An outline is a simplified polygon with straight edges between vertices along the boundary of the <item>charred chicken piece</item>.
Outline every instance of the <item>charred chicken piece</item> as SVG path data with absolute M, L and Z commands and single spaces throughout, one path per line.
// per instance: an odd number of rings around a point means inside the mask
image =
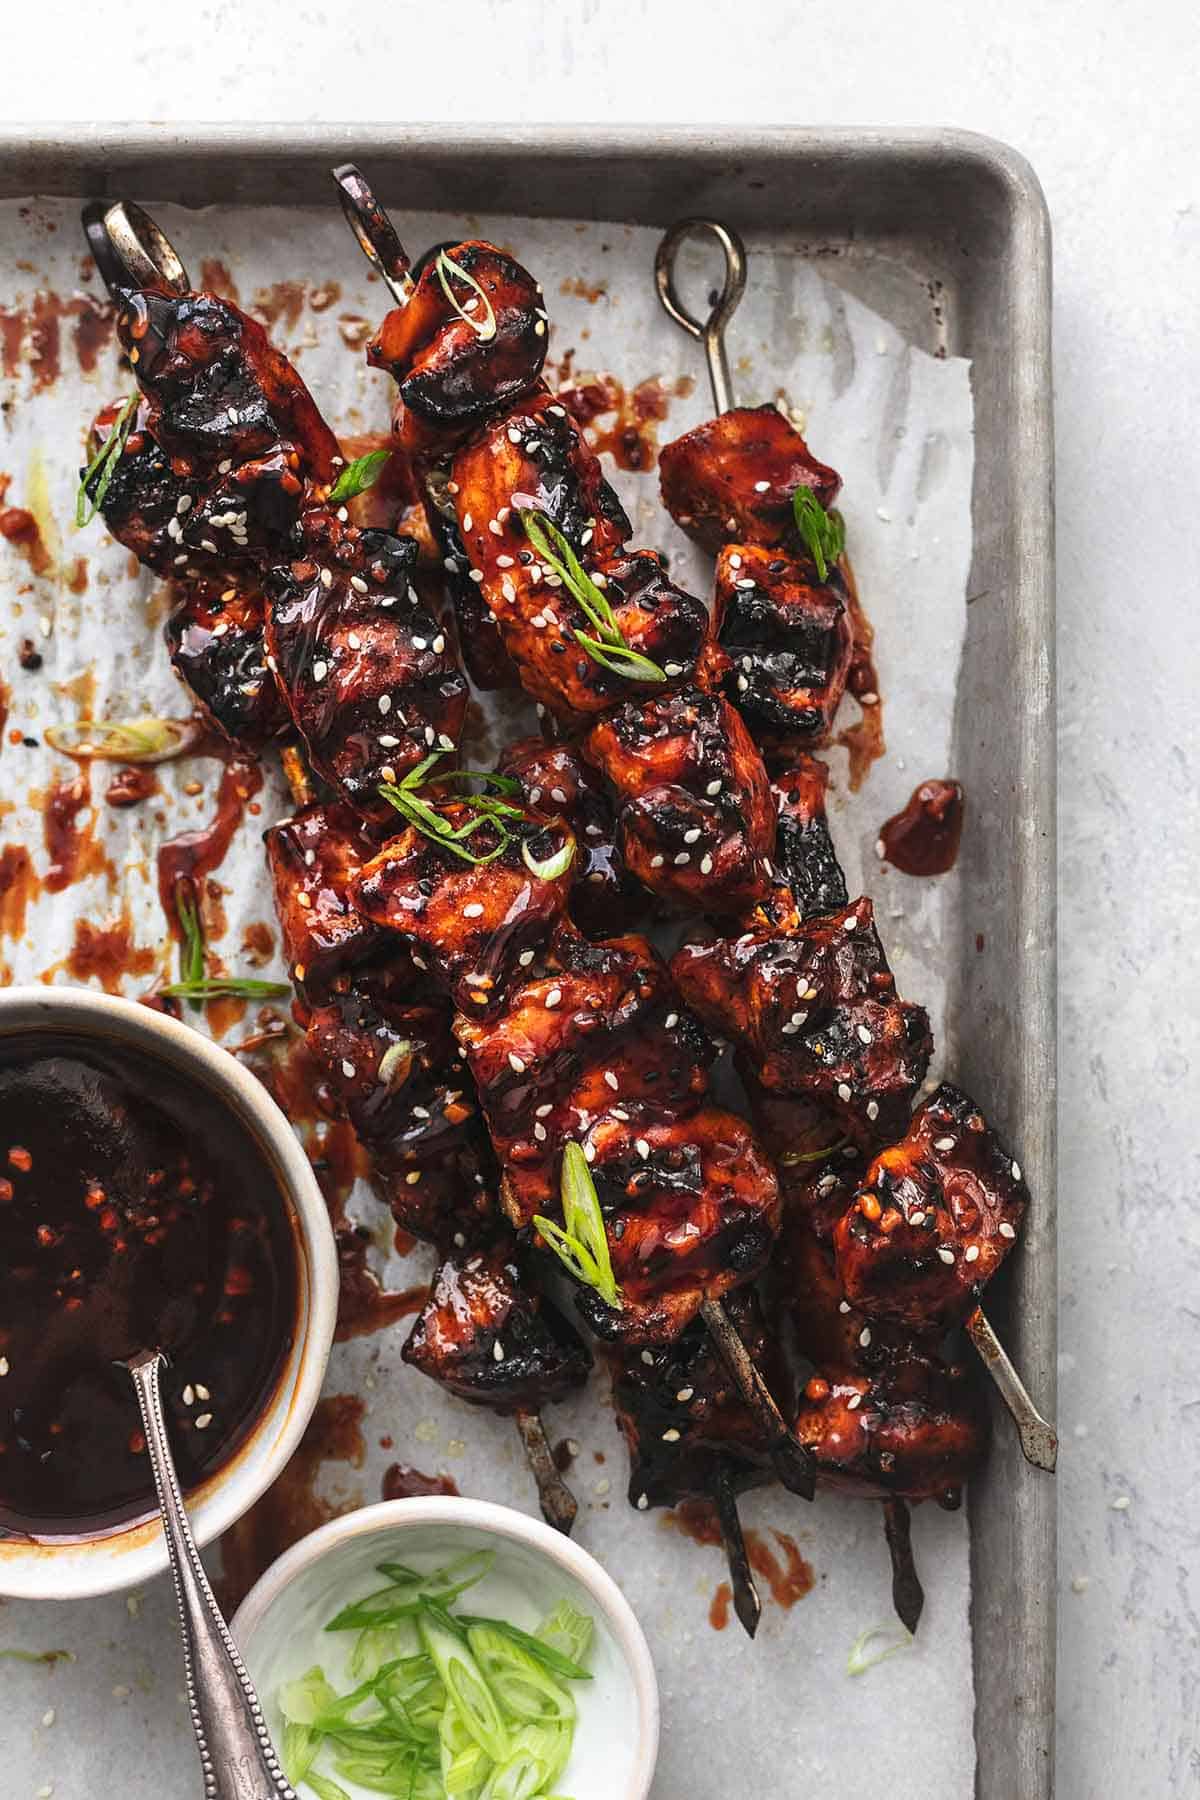
M 914 1331 L 933 1331 L 960 1322 L 971 1312 L 1015 1240 L 1029 1197 L 1020 1169 L 968 1095 L 944 1083 L 914 1114 L 907 1137 L 879 1153 L 867 1171 L 861 1188 L 835 1231 L 838 1269 L 848 1300 L 873 1318 L 896 1321 Z
M 776 1176 L 745 1120 L 708 1104 L 682 1119 L 637 1125 L 609 1115 L 589 1129 L 583 1144 L 606 1223 L 613 1270 L 622 1294 L 622 1307 L 613 1310 L 590 1288 L 577 1288 L 574 1301 L 596 1335 L 613 1342 L 638 1346 L 671 1341 L 694 1320 L 702 1304 L 754 1279 L 767 1262 L 779 1224 L 780 1206 Z
M 839 913 L 810 919 L 790 933 L 747 932 L 735 939 L 684 944 L 671 964 L 672 977 L 687 1001 L 711 1028 L 735 1041 L 755 1077 L 770 1091 L 795 1095 L 818 1104 L 854 1144 L 870 1150 L 901 1135 L 933 1050 L 925 1009 L 901 1000 L 874 925 L 872 904 L 864 896 Z
M 822 583 L 810 562 L 741 543 L 721 550 L 716 565 L 714 628 L 732 662 L 724 692 L 741 710 L 763 750 L 776 756 L 827 741 L 845 688 L 853 653 L 853 630 L 842 578 L 835 568 Z
M 563 822 L 524 817 L 507 821 L 503 838 L 487 820 L 464 841 L 474 860 L 468 862 L 411 825 L 389 843 L 362 869 L 351 885 L 352 901 L 375 923 L 405 935 L 417 968 L 430 971 L 459 1011 L 470 1017 L 487 1018 L 505 1003 L 511 985 L 529 968 L 566 912 L 573 870 L 569 863 L 558 874 L 542 875 L 531 865 L 551 865 L 574 845 Z M 439 803 L 437 812 L 452 832 L 479 823 L 480 816 L 465 799 Z
M 444 1260 L 435 1273 L 429 1298 L 402 1352 L 404 1360 L 461 1398 L 502 1414 L 530 1410 L 564 1396 L 585 1382 L 593 1360 L 585 1344 L 554 1305 L 535 1290 L 517 1257 L 511 1240 L 486 1252 Z
M 265 604 L 258 584 L 210 576 L 175 585 L 176 601 L 163 629 L 174 668 L 198 700 L 206 717 L 231 742 L 259 750 L 284 729 L 289 716 L 273 674 L 267 665 L 264 637 Z
M 693 1110 L 705 1093 L 712 1046 L 694 1019 L 680 1008 L 662 963 L 645 939 L 633 936 L 594 945 L 566 930 L 555 937 L 551 971 L 513 990 L 504 1011 L 486 1022 L 462 1018 L 455 1029 L 478 1089 L 504 1175 L 501 1200 L 515 1227 L 528 1226 L 536 1212 L 554 1216 L 559 1206 L 559 1170 L 563 1148 L 570 1139 L 583 1140 L 596 1120 L 615 1119 L 639 1138 L 644 1123 L 678 1117 Z
M 659 460 L 662 500 L 681 528 L 714 556 L 725 543 L 785 550 L 790 554 L 801 548 L 795 533 L 793 494 L 799 486 L 809 487 L 826 510 L 833 505 L 842 486 L 838 474 L 814 458 L 801 435 L 773 404 L 752 408 L 736 408 L 709 420 L 662 448 Z
M 540 286 L 518 262 L 488 242 L 467 241 L 433 248 L 413 271 L 413 290 L 405 305 L 389 311 L 367 352 L 369 364 L 389 371 L 398 386 L 393 418 L 393 435 L 409 452 L 454 442 L 537 384 L 547 351 L 547 325 Z
M 272 573 L 266 642 L 292 717 L 303 736 L 313 767 L 365 818 L 381 824 L 393 822 L 393 810 L 379 792 L 381 784 L 395 781 L 436 748 L 450 752 L 457 746 L 466 713 L 468 690 L 439 623 L 423 606 L 411 581 L 416 559 L 415 542 L 376 531 L 361 532 L 324 508 L 306 513 L 300 558 Z
M 176 573 L 189 563 L 207 573 L 215 572 L 215 560 L 200 550 L 193 556 L 182 546 L 179 502 L 189 492 L 186 479 L 178 476 L 147 428 L 148 404 L 143 396 L 121 453 L 111 467 L 110 478 L 100 505 L 108 532 L 144 564 L 163 577 Z M 101 410 L 90 429 L 87 448 L 89 464 L 108 441 L 125 404 L 117 400 Z M 102 474 L 98 468 L 88 484 L 93 501 Z
M 604 774 L 615 793 L 621 846 L 626 865 L 649 889 L 682 913 L 739 914 L 771 894 L 773 874 L 769 863 L 775 849 L 775 819 L 762 760 L 738 714 L 719 696 L 691 688 L 640 703 L 629 702 L 598 723 L 586 739 L 585 754 Z
M 314 1004 L 323 1000 L 337 974 L 384 953 L 412 968 L 402 943 L 368 920 L 351 901 L 351 883 L 379 846 L 349 807 L 336 803 L 311 803 L 263 834 L 285 954 L 293 979 Z M 409 974 L 410 991 L 417 985 Z
M 397 1222 L 411 1234 L 436 1244 L 446 1253 L 465 1246 L 476 1248 L 497 1237 L 503 1226 L 494 1199 L 494 1165 L 471 1085 L 453 1044 L 448 1007 L 415 1004 L 401 972 L 383 965 L 341 975 L 324 1003 L 308 1011 L 306 1041 L 326 1074 L 328 1089 L 369 1154 Z
M 214 480 L 222 509 L 247 512 L 246 533 L 254 537 L 254 522 L 268 523 L 276 538 L 298 517 L 305 482 L 330 483 L 340 460 L 337 442 L 296 370 L 271 343 L 263 327 L 229 301 L 210 293 L 143 290 L 125 296 L 117 317 L 118 337 L 148 401 L 147 428 L 177 474 L 197 474 L 203 481 Z M 186 523 L 191 506 L 180 514 L 186 541 L 201 541 Z
M 726 1471 L 735 1492 L 774 1480 L 768 1447 L 753 1415 L 744 1405 L 704 1325 L 693 1324 L 668 1346 L 622 1353 L 613 1358 L 613 1396 L 618 1422 L 630 1456 L 629 1503 L 639 1509 L 676 1505 L 688 1499 L 711 1499 Z M 790 1415 L 787 1376 L 752 1289 L 743 1288 L 730 1296 L 725 1307 L 745 1344 Z
M 818 916 L 846 906 L 849 898 L 844 876 L 831 841 L 825 807 L 825 796 L 829 775 L 828 767 L 815 757 L 800 754 L 786 771 L 775 774 L 770 786 L 777 813 L 776 863 L 791 889 L 801 918 Z
M 570 746 L 547 743 L 540 739 L 523 739 L 503 751 L 498 768 L 520 782 L 525 807 L 548 817 L 561 816 L 570 826 L 577 842 L 577 864 L 571 911 L 575 921 L 588 936 L 608 937 L 635 923 L 647 910 L 644 892 L 626 869 L 617 841 L 617 831 L 612 802 L 597 775 Z
M 820 1480 L 826 1485 L 863 1495 L 898 1496 L 913 1500 L 931 1498 L 950 1510 L 960 1505 L 963 1486 L 982 1458 L 988 1441 L 988 1415 L 977 1386 L 965 1368 L 912 1348 L 891 1357 L 872 1373 L 835 1367 L 809 1380 L 796 1422 L 795 1435 L 816 1457 Z

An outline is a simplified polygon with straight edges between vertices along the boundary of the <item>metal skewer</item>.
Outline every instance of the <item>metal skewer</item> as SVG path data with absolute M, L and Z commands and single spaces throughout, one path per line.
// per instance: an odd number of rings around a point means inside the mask
M 362 251 L 382 278 L 399 307 L 407 306 L 415 286 L 411 276 L 411 262 L 390 219 L 357 165 L 349 161 L 332 170 L 345 217 Z
M 719 1301 L 706 1299 L 700 1307 L 700 1314 L 745 1404 L 754 1415 L 767 1441 L 772 1466 L 781 1482 L 789 1491 L 811 1501 L 815 1494 L 816 1464 L 812 1454 L 792 1433 L 743 1340 Z
M 754 1639 L 761 1617 L 762 1605 L 750 1566 L 737 1506 L 730 1465 L 722 1462 L 715 1485 L 713 1496 L 729 1571 L 735 1612 L 748 1636 Z
M 966 1321 L 966 1330 L 1017 1427 L 1022 1452 L 1030 1464 L 1052 1474 L 1056 1469 L 1058 1442 L 1056 1428 L 1039 1412 L 997 1335 L 981 1308 L 976 1308 Z
M 142 208 L 131 202 L 118 200 L 114 202 L 94 201 L 86 204 L 81 215 L 87 243 L 102 279 L 114 298 L 120 290 L 132 288 L 161 288 L 187 294 L 191 286 L 185 266 L 164 232 Z

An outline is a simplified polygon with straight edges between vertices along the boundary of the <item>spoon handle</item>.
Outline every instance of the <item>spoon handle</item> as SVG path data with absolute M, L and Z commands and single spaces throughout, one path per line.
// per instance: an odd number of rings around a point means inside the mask
M 213 1595 L 190 1528 L 170 1448 L 162 1407 L 159 1378 L 165 1359 L 160 1352 L 141 1352 L 127 1365 L 138 1397 L 170 1559 L 184 1645 L 185 1674 L 190 1713 L 203 1768 L 205 1800 L 298 1800 L 285 1777 L 267 1731 L 262 1709 L 247 1671 Z

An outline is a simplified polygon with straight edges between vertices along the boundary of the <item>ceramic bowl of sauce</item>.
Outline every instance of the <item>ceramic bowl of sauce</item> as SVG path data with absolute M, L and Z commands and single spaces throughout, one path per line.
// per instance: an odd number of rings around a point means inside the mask
M 84 990 L 43 988 L 0 991 L 0 1594 L 72 1598 L 139 1583 L 167 1565 L 133 1387 L 120 1363 L 140 1347 L 162 1348 L 169 1359 L 161 1387 L 175 1456 L 197 1540 L 204 1544 L 229 1526 L 266 1490 L 295 1450 L 318 1398 L 333 1337 L 338 1279 L 333 1237 L 320 1188 L 285 1116 L 246 1069 L 197 1030 L 139 1005 Z

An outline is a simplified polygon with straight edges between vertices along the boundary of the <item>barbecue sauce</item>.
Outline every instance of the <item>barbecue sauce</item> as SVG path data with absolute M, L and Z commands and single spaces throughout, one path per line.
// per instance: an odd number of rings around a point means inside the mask
M 879 841 L 883 858 L 901 871 L 914 876 L 931 876 L 946 873 L 954 866 L 959 850 L 963 821 L 963 790 L 957 782 L 950 780 L 928 780 L 918 786 L 901 812 L 888 819 L 881 829 Z
M 174 1453 L 185 1490 L 216 1471 L 246 1436 L 274 1386 L 295 1330 L 299 1265 L 292 1222 L 254 1139 L 217 1099 L 147 1054 L 79 1034 L 44 1032 L 0 1044 L 0 1355 L 0 1535 L 49 1540 L 101 1535 L 153 1512 L 153 1486 L 132 1385 L 119 1363 L 140 1347 L 161 1347 L 171 1359 L 161 1384 Z

